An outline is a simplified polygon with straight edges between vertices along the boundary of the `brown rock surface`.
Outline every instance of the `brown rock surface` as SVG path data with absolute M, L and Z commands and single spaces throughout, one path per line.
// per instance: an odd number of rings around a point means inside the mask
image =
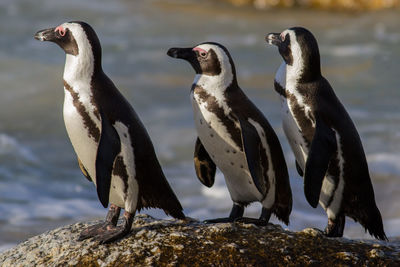
M 78 236 L 84 227 L 95 222 L 87 223 L 78 223 L 53 230 L 31 238 L 24 242 L 0 255 L 0 267 L 31 266 L 165 266 L 294 266 L 348 265 L 363 266 L 400 266 L 400 246 L 398 242 L 356 241 L 343 238 L 325 238 L 320 231 L 313 229 L 306 229 L 300 232 L 294 232 L 283 230 L 281 226 L 270 224 L 264 227 L 258 227 L 251 224 L 229 223 L 208 225 L 193 221 L 189 222 L 176 220 L 159 220 L 146 215 L 137 215 L 134 222 L 132 232 L 128 237 L 111 244 L 100 245 L 94 240 L 77 241 Z

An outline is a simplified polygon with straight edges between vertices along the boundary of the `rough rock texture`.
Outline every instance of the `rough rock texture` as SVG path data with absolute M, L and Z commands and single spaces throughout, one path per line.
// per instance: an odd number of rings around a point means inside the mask
M 264 9 L 274 7 L 307 7 L 323 9 L 332 10 L 350 10 L 354 11 L 365 10 L 377 10 L 387 8 L 394 8 L 400 6 L 400 0 L 222 0 L 231 3 L 238 6 L 248 5 L 252 5 L 259 9 Z
M 7 251 L 0 255 L 0 266 L 116 266 L 211 266 L 293 266 L 347 265 L 364 266 L 400 266 L 400 247 L 390 243 L 371 241 L 366 242 L 356 241 L 340 238 L 325 238 L 319 230 L 309 229 L 299 232 L 284 231 L 280 226 L 270 224 L 264 227 L 258 227 L 251 224 L 230 223 L 207 225 L 194 221 L 189 222 L 174 220 L 158 220 L 146 215 L 137 215 L 130 236 L 114 243 L 105 245 L 100 245 L 93 240 L 77 241 L 79 233 L 83 228 L 97 222 L 85 223 L 78 223 L 53 230 L 32 238 Z

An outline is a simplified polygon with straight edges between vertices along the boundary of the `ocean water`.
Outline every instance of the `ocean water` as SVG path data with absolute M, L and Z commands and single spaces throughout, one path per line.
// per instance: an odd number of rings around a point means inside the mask
M 270 32 L 279 32 L 289 27 L 299 25 L 309 28 L 319 40 L 323 72 L 348 110 L 360 133 L 367 156 L 378 206 L 382 214 L 387 235 L 391 237 L 400 236 L 400 107 L 399 81 L 400 41 L 398 10 L 362 14 L 291 10 L 258 11 L 251 9 L 238 9 L 223 4 L 215 5 L 207 1 L 91 0 L 87 1 L 17 0 L 1 0 L 0 5 L 0 252 L 32 236 L 65 224 L 105 217 L 107 211 L 99 202 L 93 185 L 86 180 L 80 172 L 74 152 L 66 134 L 62 116 L 63 93 L 62 76 L 65 57 L 61 49 L 51 43 L 42 43 L 33 39 L 34 32 L 41 29 L 56 26 L 69 20 L 83 20 L 92 25 L 97 32 L 103 47 L 103 68 L 133 106 L 146 126 L 166 175 L 183 206 L 187 215 L 199 219 L 228 215 L 232 204 L 221 173 L 217 173 L 216 184 L 210 189 L 203 187 L 195 176 L 192 159 L 196 135 L 189 96 L 190 86 L 195 74 L 188 63 L 168 58 L 165 51 L 174 46 L 192 46 L 203 41 L 215 41 L 223 44 L 230 50 L 236 65 L 239 83 L 244 91 L 266 115 L 278 135 L 284 150 L 290 173 L 294 202 L 289 229 L 300 230 L 306 227 L 325 228 L 326 216 L 321 208 L 313 209 L 305 202 L 302 180 L 295 171 L 293 155 L 284 136 L 281 126 L 278 96 L 273 89 L 273 77 L 281 61 L 278 51 L 264 42 L 264 35 Z M 359 225 L 347 218 L 345 233 L 347 238 L 370 238 Z M 259 217 L 260 204 L 252 204 L 246 210 L 245 215 Z M 146 210 L 141 211 L 160 218 L 166 217 L 161 210 Z

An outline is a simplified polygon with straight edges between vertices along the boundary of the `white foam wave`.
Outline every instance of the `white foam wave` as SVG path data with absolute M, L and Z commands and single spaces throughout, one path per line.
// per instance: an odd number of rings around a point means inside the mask
M 32 201 L 28 203 L 9 203 L 4 205 L 0 205 L 0 209 L 2 216 L 2 220 L 6 221 L 8 225 L 21 226 L 29 225 L 36 221 L 42 219 L 54 220 L 66 218 L 99 217 L 105 216 L 106 210 L 102 208 L 98 201 L 93 201 L 81 199 L 68 199 L 62 200 L 46 197 L 36 197 L 35 201 Z
M 11 136 L 4 134 L 0 134 L 0 157 L 9 155 L 13 155 L 20 159 L 31 162 L 36 162 L 38 161 L 35 155 L 26 147 L 22 144 L 15 138 Z

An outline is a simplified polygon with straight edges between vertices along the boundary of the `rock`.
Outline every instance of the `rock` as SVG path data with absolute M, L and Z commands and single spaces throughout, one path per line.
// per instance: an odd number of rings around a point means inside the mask
M 400 6 L 400 0 L 373 0 L 375 1 L 367 0 L 222 0 L 237 6 L 252 5 L 259 9 L 265 9 L 273 7 L 303 7 L 324 9 L 331 10 L 350 10 L 354 11 L 365 10 L 376 10 L 388 8 L 395 8 Z
M 146 215 L 139 214 L 135 218 L 131 234 L 127 237 L 111 244 L 101 245 L 90 239 L 81 242 L 77 241 L 79 233 L 87 226 L 99 222 L 83 223 L 78 223 L 53 230 L 31 238 L 0 255 L 0 266 L 6 267 L 27 266 L 149 266 L 157 265 L 168 266 L 184 265 L 189 266 L 246 266 L 327 265 L 400 266 L 400 244 L 375 241 L 356 241 L 343 238 L 326 238 L 320 230 L 308 229 L 298 232 L 285 231 L 281 226 L 270 224 L 264 227 L 239 223 L 226 223 L 206 225 L 196 221 L 166 220 L 159 220 Z

